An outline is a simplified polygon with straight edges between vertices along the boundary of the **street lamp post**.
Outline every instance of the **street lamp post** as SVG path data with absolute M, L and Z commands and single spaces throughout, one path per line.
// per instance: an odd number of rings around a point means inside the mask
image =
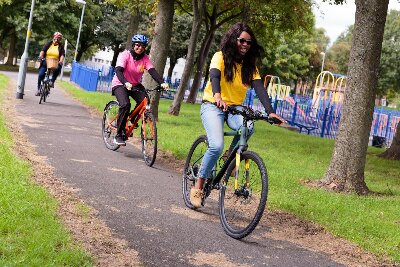
M 64 79 L 63 78 L 64 69 L 66 61 L 67 51 L 68 42 L 66 38 L 64 47 L 65 53 L 64 58 L 61 71 L 60 80 Z
M 19 99 L 23 99 L 25 82 L 26 77 L 26 73 L 28 61 L 28 53 L 29 41 L 31 34 L 32 23 L 34 6 L 35 4 L 35 0 L 32 0 L 30 14 L 29 18 L 28 27 L 26 38 L 25 46 L 23 54 L 21 57 L 20 62 L 18 78 L 17 85 L 17 89 L 16 98 Z
M 320 53 L 322 56 L 322 61 L 321 72 L 323 72 L 324 68 L 325 54 L 325 52 L 320 52 Z
M 79 29 L 78 34 L 75 50 L 74 61 L 76 61 L 77 54 L 79 43 L 80 36 L 81 30 L 83 19 L 84 13 L 86 2 L 83 0 L 76 0 L 77 3 L 83 4 L 83 6 L 81 16 Z

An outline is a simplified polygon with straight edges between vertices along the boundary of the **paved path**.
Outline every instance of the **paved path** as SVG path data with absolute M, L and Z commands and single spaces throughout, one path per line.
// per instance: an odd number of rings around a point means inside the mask
M 101 138 L 101 118 L 92 116 L 87 110 L 56 87 L 52 89 L 48 102 L 38 105 L 38 97 L 34 97 L 37 75 L 27 74 L 24 99 L 17 101 L 16 109 L 18 114 L 23 116 L 22 127 L 30 142 L 35 145 L 38 153 L 48 158 L 48 162 L 55 168 L 55 174 L 72 186 L 79 189 L 78 196 L 99 211 L 99 215 L 115 233 L 119 237 L 127 240 L 132 248 L 139 252 L 140 259 L 144 266 L 316 266 L 342 266 L 321 253 L 312 252 L 289 242 L 269 239 L 267 227 L 258 227 L 253 234 L 241 241 L 235 240 L 227 236 L 220 225 L 216 203 L 208 202 L 206 207 L 199 212 L 185 208 L 181 195 L 181 181 L 180 174 L 170 170 L 156 162 L 152 169 L 144 164 L 139 150 L 130 145 L 114 152 L 106 149 Z M 17 73 L 5 73 L 13 79 L 17 80 Z

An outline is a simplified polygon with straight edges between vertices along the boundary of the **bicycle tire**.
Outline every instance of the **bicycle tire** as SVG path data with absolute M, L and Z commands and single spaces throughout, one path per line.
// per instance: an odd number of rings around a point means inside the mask
M 208 148 L 208 141 L 206 135 L 201 135 L 194 141 L 187 155 L 183 173 L 182 178 L 182 192 L 184 201 L 186 206 L 191 209 L 197 209 L 190 203 L 190 191 L 192 187 L 194 187 L 195 183 L 202 160 L 205 153 Z
M 238 190 L 234 189 L 235 178 L 231 175 L 235 170 L 235 157 L 231 162 L 224 176 L 223 181 L 219 196 L 219 213 L 221 223 L 226 234 L 233 238 L 238 239 L 244 238 L 248 235 L 255 229 L 263 215 L 267 203 L 268 187 L 268 176 L 266 167 L 262 159 L 257 153 L 250 151 L 246 151 L 241 154 L 238 178 Z M 248 164 L 248 170 L 244 169 L 246 164 Z
M 39 100 L 39 104 L 41 104 L 43 100 L 44 96 L 43 91 L 44 91 L 44 87 L 43 83 L 42 83 L 39 88 L 39 92 L 40 96 Z
M 48 92 L 49 88 L 48 90 L 49 85 L 48 82 L 44 84 L 44 88 L 42 89 L 44 89 L 42 93 L 43 93 L 43 102 L 46 102 L 47 94 L 48 96 Z
M 141 132 L 141 136 L 142 152 L 143 158 L 146 164 L 150 167 L 153 165 L 156 159 L 157 151 L 157 142 L 158 142 L 156 122 L 154 116 L 151 111 L 145 111 L 142 122 Z
M 110 101 L 106 106 L 104 109 L 103 117 L 102 122 L 102 134 L 103 140 L 107 148 L 114 151 L 118 149 L 121 146 L 114 143 L 114 139 L 117 132 L 117 118 L 119 109 L 119 105 L 117 101 Z

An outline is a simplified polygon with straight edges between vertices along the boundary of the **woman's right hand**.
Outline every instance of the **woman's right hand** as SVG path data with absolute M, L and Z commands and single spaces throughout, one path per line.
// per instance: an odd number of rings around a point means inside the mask
M 221 95 L 220 93 L 215 93 L 214 96 L 215 102 L 217 106 L 218 107 L 223 109 L 223 111 L 226 111 L 227 109 L 227 104 L 222 100 Z
M 132 84 L 128 82 L 127 82 L 124 84 L 127 90 L 131 90 L 132 88 Z

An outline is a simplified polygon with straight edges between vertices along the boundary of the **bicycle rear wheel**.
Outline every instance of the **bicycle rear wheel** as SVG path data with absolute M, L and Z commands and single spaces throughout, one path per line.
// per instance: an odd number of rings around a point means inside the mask
M 240 239 L 245 237 L 253 231 L 259 222 L 266 206 L 268 191 L 268 177 L 266 168 L 263 161 L 259 155 L 251 151 L 244 151 L 241 156 L 238 172 L 238 186 L 235 190 L 235 177 L 232 177 L 235 170 L 235 159 L 232 160 L 223 179 L 224 184 L 220 190 L 219 203 L 219 208 L 220 220 L 226 233 L 230 236 L 236 239 Z
M 151 111 L 146 111 L 143 118 L 142 123 L 141 132 L 141 136 L 142 152 L 144 160 L 146 164 L 147 165 L 151 167 L 154 163 L 156 158 L 157 150 L 157 131 L 156 122 L 154 118 L 154 116 Z
M 190 199 L 190 191 L 193 186 L 194 188 L 196 178 L 197 178 L 200 167 L 203 157 L 205 153 L 208 148 L 208 143 L 206 135 L 202 135 L 197 138 L 193 143 L 191 147 L 187 156 L 182 178 L 182 189 L 183 197 L 185 204 L 188 208 L 195 209 L 195 207 L 191 204 Z
M 106 106 L 104 110 L 102 122 L 102 134 L 103 140 L 107 148 L 114 151 L 118 149 L 120 146 L 114 143 L 114 139 L 116 135 L 117 131 L 117 122 L 119 107 L 119 105 L 117 101 L 110 101 Z

